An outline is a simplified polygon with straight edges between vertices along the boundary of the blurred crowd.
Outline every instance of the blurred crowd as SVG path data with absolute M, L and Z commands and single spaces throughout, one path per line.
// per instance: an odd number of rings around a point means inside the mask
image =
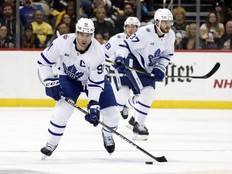
M 75 32 L 75 24 L 78 19 L 76 18 L 85 17 L 90 18 L 93 20 L 95 27 L 95 38 L 102 44 L 106 43 L 112 36 L 123 31 L 124 22 L 128 16 L 136 16 L 136 0 L 80 0 L 80 8 L 77 8 L 76 0 L 20 0 L 19 14 L 20 16 L 20 48 L 46 48 L 54 39 L 63 34 Z M 175 49 L 232 49 L 232 2 L 221 0 L 208 0 L 212 2 L 212 7 L 205 21 L 198 26 L 197 23 L 189 23 L 186 19 L 186 9 L 180 6 L 172 8 L 172 12 L 174 17 L 174 22 L 173 29 L 176 35 Z M 0 48 L 16 48 L 16 0 L 0 0 Z M 141 24 L 144 25 L 154 22 L 153 16 L 155 11 L 157 8 L 154 0 L 141 0 Z M 199 47 L 196 46 L 196 36 L 199 36 Z
M 173 30 L 175 31 L 176 35 L 175 48 L 178 49 L 219 49 L 232 50 L 232 3 L 227 4 L 221 0 L 213 0 L 212 3 L 212 9 L 208 14 L 205 21 L 199 26 L 195 23 L 190 23 L 186 22 L 186 10 L 182 7 L 177 7 L 173 9 L 172 14 L 173 12 L 174 21 Z M 196 35 L 199 36 L 199 46 L 200 47 L 196 48 L 196 39 L 197 39 Z

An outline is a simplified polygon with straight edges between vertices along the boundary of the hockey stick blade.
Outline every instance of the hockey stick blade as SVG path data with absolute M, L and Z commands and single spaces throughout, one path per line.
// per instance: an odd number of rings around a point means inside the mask
M 220 65 L 220 64 L 218 61 L 214 66 L 210 72 L 205 75 L 201 76 L 190 76 L 192 75 L 188 76 L 167 76 L 167 78 L 187 78 L 202 79 L 206 79 L 210 77 L 219 69 Z
M 139 146 L 135 144 L 135 143 L 128 139 L 124 136 L 115 130 L 103 123 L 104 122 L 99 121 L 99 125 L 100 124 L 106 128 L 111 131 L 118 136 L 124 140 L 138 149 L 158 162 L 167 162 L 167 158 L 166 160 L 165 156 L 157 157 L 154 156 Z M 73 106 L 73 107 L 77 109 L 81 112 L 86 115 L 89 113 L 80 107 L 76 105 L 70 100 L 66 98 L 64 98 L 66 102 Z
M 219 68 L 220 67 L 220 63 L 218 62 L 217 62 L 210 72 L 207 74 L 203 76 L 191 76 L 191 78 L 208 78 L 212 76 Z
M 188 78 L 201 79 L 205 79 L 210 77 L 219 69 L 220 65 L 220 64 L 218 61 L 214 66 L 210 72 L 205 75 L 201 76 L 190 76 L 192 75 L 184 76 L 166 76 L 166 78 Z M 153 77 L 156 75 L 154 74 L 143 71 L 138 70 L 131 67 L 125 66 L 125 68 L 130 70 L 135 71 L 141 74 L 144 74 L 148 76 Z M 115 63 L 109 60 L 105 60 L 108 62 L 112 64 L 116 64 Z M 113 76 L 112 74 L 111 76 Z

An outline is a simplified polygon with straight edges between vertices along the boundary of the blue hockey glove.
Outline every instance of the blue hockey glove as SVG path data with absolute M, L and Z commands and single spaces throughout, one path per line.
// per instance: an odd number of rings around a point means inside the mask
M 114 68 L 116 68 L 117 69 L 119 73 L 124 73 L 125 71 L 125 58 L 120 56 L 118 56 L 117 58 L 116 56 L 115 62 L 114 66 L 113 64 Z
M 61 97 L 63 94 L 59 81 L 57 78 L 48 78 L 44 80 L 45 86 L 46 95 L 52 98 L 57 101 L 58 101 L 62 98 Z
M 162 81 L 165 76 L 165 74 L 162 70 L 158 68 L 154 68 L 152 72 L 155 76 L 152 78 L 156 81 Z
M 100 123 L 98 122 L 100 118 L 100 107 L 98 103 L 99 102 L 93 101 L 91 100 L 88 105 L 87 110 L 88 108 L 89 115 L 88 113 L 85 117 L 86 122 L 87 121 L 95 127 Z

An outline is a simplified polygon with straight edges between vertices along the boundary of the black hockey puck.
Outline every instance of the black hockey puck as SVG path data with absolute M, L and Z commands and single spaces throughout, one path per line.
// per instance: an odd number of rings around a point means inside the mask
M 146 164 L 150 165 L 154 163 L 150 161 L 146 161 L 145 164 Z

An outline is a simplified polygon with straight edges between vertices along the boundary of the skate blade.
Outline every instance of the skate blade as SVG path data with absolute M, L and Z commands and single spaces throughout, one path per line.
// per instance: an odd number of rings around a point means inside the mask
M 135 134 L 134 132 L 134 135 L 133 140 L 140 141 L 146 141 L 148 136 L 149 135 L 143 135 Z

